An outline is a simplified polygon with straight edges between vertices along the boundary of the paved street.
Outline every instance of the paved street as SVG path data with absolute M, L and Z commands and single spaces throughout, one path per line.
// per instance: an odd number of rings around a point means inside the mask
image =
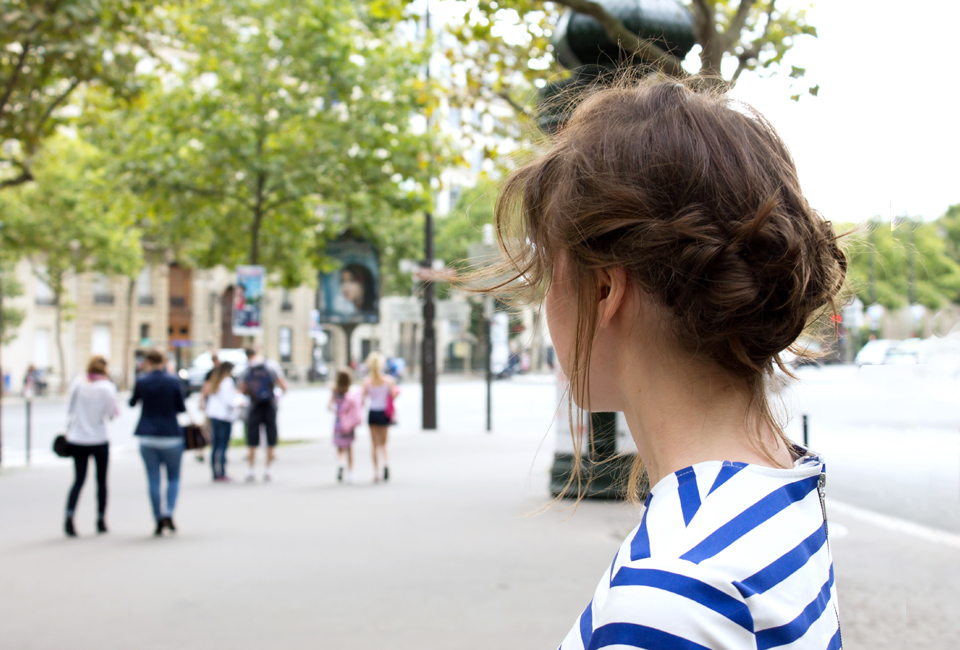
M 72 472 L 65 461 L 41 457 L 33 468 L 7 468 L 0 475 L 0 627 L 3 649 L 238 648 L 491 648 L 507 650 L 556 647 L 586 602 L 623 536 L 637 523 L 637 513 L 628 505 L 589 501 L 571 510 L 526 517 L 547 501 L 546 482 L 554 441 L 543 433 L 554 409 L 554 389 L 547 379 L 528 378 L 495 384 L 495 435 L 484 435 L 482 382 L 448 381 L 440 384 L 440 433 L 419 433 L 419 392 L 409 383 L 398 403 L 401 423 L 392 437 L 392 483 L 372 486 L 368 436 L 359 435 L 357 485 L 336 486 L 326 389 L 297 389 L 285 399 L 282 426 L 287 438 L 308 441 L 281 447 L 275 483 L 213 485 L 207 467 L 187 457 L 175 538 L 153 539 L 143 469 L 129 437 L 130 412 L 114 425 L 111 465 L 110 535 L 93 535 L 94 486 L 86 485 L 77 518 L 81 539 L 63 539 L 60 516 Z M 960 536 L 905 526 L 901 519 L 874 519 L 869 504 L 886 503 L 882 469 L 859 477 L 874 487 L 856 492 L 858 472 L 869 466 L 853 457 L 862 433 L 846 419 L 830 431 L 812 426 L 811 444 L 831 455 L 831 535 L 841 600 L 846 649 L 953 649 L 960 634 Z M 954 454 L 956 431 L 947 419 L 919 429 L 875 425 L 909 460 L 923 463 L 916 473 L 938 471 L 938 455 Z M 813 370 L 790 400 L 818 399 L 822 410 L 810 412 L 812 424 L 838 415 L 827 398 L 862 399 L 864 391 L 846 369 Z M 945 466 L 936 481 L 903 480 L 906 487 L 935 496 L 951 478 Z M 231 449 L 230 468 L 240 477 L 242 449 Z M 9 433 L 17 408 L 7 404 L 4 422 Z M 949 406 L 933 404 L 927 411 L 948 416 Z M 55 402 L 46 402 L 50 422 L 57 418 Z M 880 396 L 887 407 L 897 390 Z M 918 436 L 927 447 L 912 451 Z M 948 511 L 946 500 L 933 508 Z

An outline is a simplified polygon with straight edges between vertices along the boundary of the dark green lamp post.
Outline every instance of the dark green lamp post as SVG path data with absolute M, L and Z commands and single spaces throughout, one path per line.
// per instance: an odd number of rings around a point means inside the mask
M 572 72 L 563 80 L 548 85 L 540 93 L 538 124 L 543 131 L 553 133 L 560 129 L 569 117 L 569 100 L 578 90 L 616 77 L 615 72 L 628 67 L 635 76 L 654 70 L 652 66 L 627 53 L 609 39 L 604 28 L 594 18 L 571 10 L 563 15 L 554 33 L 553 42 L 558 62 Z M 562 493 L 568 485 L 577 455 L 581 455 L 581 473 L 586 481 L 584 492 L 587 496 L 607 498 L 623 496 L 627 476 L 634 459 L 630 436 L 623 424 L 623 418 L 614 413 L 590 413 L 591 440 L 584 450 L 567 449 L 569 442 L 560 440 L 551 471 L 551 492 L 556 495 Z M 693 19 L 688 10 L 675 0 L 598 0 L 601 5 L 640 38 L 649 40 L 679 59 L 683 59 L 696 43 Z M 558 427 L 561 437 L 570 433 Z

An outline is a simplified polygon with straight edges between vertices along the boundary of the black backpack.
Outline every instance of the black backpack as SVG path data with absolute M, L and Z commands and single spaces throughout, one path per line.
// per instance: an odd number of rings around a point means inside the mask
M 254 403 L 259 404 L 270 402 L 274 399 L 274 377 L 272 372 L 264 365 L 256 365 L 249 368 L 246 384 L 247 392 Z

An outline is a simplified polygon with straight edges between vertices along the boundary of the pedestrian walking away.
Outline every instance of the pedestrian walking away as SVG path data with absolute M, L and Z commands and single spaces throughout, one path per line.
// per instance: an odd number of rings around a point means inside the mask
M 131 408 L 142 402 L 142 409 L 135 433 L 139 440 L 140 450 L 147 476 L 150 501 L 156 524 L 154 535 L 161 536 L 165 530 L 176 532 L 173 516 L 179 493 L 182 454 L 185 446 L 184 433 L 177 420 L 177 415 L 186 411 L 180 379 L 165 371 L 164 357 L 158 350 L 150 350 L 145 357 L 145 374 L 138 377 L 130 401 Z M 166 472 L 166 500 L 162 500 L 161 469 Z
M 216 353 L 212 353 L 211 360 L 213 367 L 206 374 L 202 383 L 200 393 L 199 404 L 201 411 L 206 412 L 206 402 L 210 392 L 210 381 L 212 377 L 218 370 L 221 364 L 219 357 Z M 198 448 L 195 453 L 196 460 L 201 463 L 205 460 L 203 448 Z M 212 425 L 204 433 L 208 438 L 212 438 Z
M 357 387 L 352 386 L 352 372 L 348 369 L 343 369 L 337 372 L 337 380 L 327 407 L 335 413 L 334 433 L 333 441 L 337 451 L 337 482 L 343 482 L 346 470 L 346 483 L 353 484 L 353 459 L 352 448 L 355 438 L 355 429 L 362 423 L 362 391 Z
M 94 356 L 89 361 L 86 375 L 75 379 L 69 390 L 68 405 L 69 424 L 66 435 L 68 453 L 74 460 L 74 482 L 69 492 L 66 506 L 64 530 L 68 537 L 77 537 L 74 516 L 80 493 L 86 478 L 89 459 L 93 456 L 96 466 L 97 496 L 97 518 L 96 525 L 98 533 L 108 532 L 105 519 L 108 493 L 107 478 L 109 455 L 109 444 L 105 421 L 116 417 L 119 413 L 116 387 L 107 376 L 107 361 L 101 356 Z
M 217 365 L 205 387 L 208 392 L 204 405 L 205 413 L 211 425 L 212 437 L 211 463 L 214 482 L 225 482 L 229 480 L 226 474 L 226 457 L 232 430 L 233 422 L 237 419 L 239 394 L 232 376 L 234 366 L 230 361 Z
M 365 401 L 369 400 L 368 424 L 370 429 L 373 446 L 372 455 L 374 470 L 374 482 L 389 481 L 389 457 L 387 447 L 388 427 L 395 423 L 394 399 L 399 395 L 399 390 L 393 380 L 384 373 L 385 359 L 378 351 L 369 355 L 366 363 L 369 374 L 363 384 L 363 396 Z M 382 458 L 382 474 L 379 472 Z
M 246 418 L 246 432 L 248 451 L 248 474 L 246 479 L 249 483 L 255 480 L 254 475 L 256 452 L 261 440 L 261 426 L 264 431 L 267 446 L 263 479 L 268 482 L 272 479 L 271 470 L 275 457 L 275 448 L 278 442 L 277 414 L 278 396 L 284 394 L 288 388 L 281 368 L 273 362 L 265 359 L 254 350 L 249 348 L 245 351 L 248 358 L 248 366 L 240 378 L 240 391 L 249 398 L 249 406 Z
M 768 400 L 766 388 L 784 353 L 812 321 L 834 317 L 848 264 L 833 226 L 811 207 L 802 193 L 793 161 L 773 127 L 751 107 L 715 92 L 659 79 L 592 90 L 577 106 L 549 150 L 506 177 L 495 214 L 505 265 L 484 277 L 495 278 L 502 298 L 543 304 L 558 363 L 570 381 L 570 411 L 623 412 L 637 447 L 637 458 L 626 493 L 635 501 L 646 495 L 637 524 L 604 572 L 592 599 L 561 644 L 561 650 L 645 648 L 838 650 L 842 645 L 833 567 L 824 503 L 826 468 L 818 454 L 789 441 Z M 575 426 L 573 449 L 590 448 Z

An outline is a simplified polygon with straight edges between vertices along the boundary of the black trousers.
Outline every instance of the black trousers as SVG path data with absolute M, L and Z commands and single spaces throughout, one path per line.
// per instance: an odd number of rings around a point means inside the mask
M 260 427 L 264 426 L 267 442 L 267 446 L 272 447 L 276 446 L 278 441 L 277 416 L 277 406 L 275 401 L 264 402 L 252 404 L 247 419 L 247 429 L 246 434 L 248 447 L 259 447 L 261 438 Z
M 68 443 L 68 449 L 74 460 L 75 472 L 75 481 L 69 493 L 65 515 L 69 518 L 73 516 L 81 490 L 86 478 L 89 457 L 93 457 L 96 463 L 97 479 L 98 514 L 101 518 L 105 513 L 107 498 L 107 471 L 109 456 L 109 447 L 108 443 L 96 445 L 80 445 Z

